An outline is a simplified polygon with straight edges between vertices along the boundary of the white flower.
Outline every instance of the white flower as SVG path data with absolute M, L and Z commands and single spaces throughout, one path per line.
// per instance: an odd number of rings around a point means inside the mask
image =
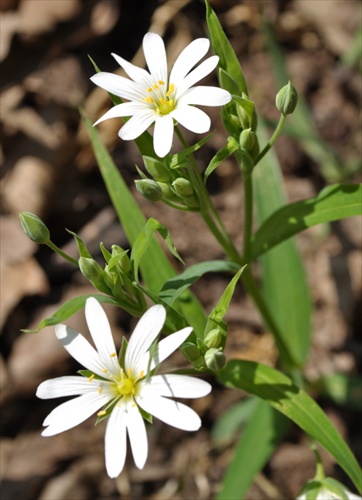
M 116 54 L 111 54 L 131 79 L 105 72 L 96 73 L 91 79 L 94 83 L 107 91 L 128 101 L 113 107 L 98 120 L 95 125 L 106 119 L 117 117 L 132 117 L 119 131 L 120 138 L 124 140 L 132 140 L 137 138 L 149 127 L 154 123 L 154 148 L 157 155 L 162 158 L 169 153 L 172 145 L 174 120 L 189 130 L 196 133 L 206 133 L 210 128 L 210 119 L 206 113 L 198 109 L 193 105 L 221 106 L 227 103 L 232 99 L 230 93 L 220 88 L 203 86 L 191 87 L 210 73 L 216 66 L 219 60 L 218 56 L 212 56 L 205 60 L 197 68 L 192 69 L 206 54 L 211 43 L 205 38 L 199 38 L 190 43 L 181 53 L 174 64 L 168 77 L 166 53 L 164 43 L 161 37 L 154 33 L 147 33 L 143 40 L 143 49 L 149 72 L 128 62 Z
M 195 398 L 207 395 L 211 390 L 210 384 L 199 379 L 187 376 L 171 374 L 153 375 L 152 371 L 184 342 L 193 329 L 188 327 L 170 335 L 155 345 L 153 344 L 163 326 L 166 316 L 164 307 L 160 305 L 153 306 L 141 317 L 129 341 L 123 360 L 118 360 L 108 320 L 100 304 L 93 297 L 86 300 L 85 313 L 88 326 L 96 349 L 79 333 L 64 325 L 55 326 L 56 336 L 68 352 L 90 372 L 86 376 L 65 376 L 45 381 L 37 389 L 37 397 L 44 399 L 68 396 L 79 396 L 59 405 L 46 418 L 43 425 L 48 426 L 41 435 L 51 436 L 70 429 L 84 421 L 97 411 L 99 417 L 109 416 L 105 434 L 105 457 L 107 473 L 111 477 L 117 477 L 123 469 L 126 456 L 126 433 L 128 435 L 135 463 L 138 468 L 143 469 L 148 453 L 148 446 L 145 423 L 140 409 L 170 425 L 188 431 L 196 431 L 201 425 L 201 420 L 194 410 L 185 405 L 171 399 L 168 397 Z

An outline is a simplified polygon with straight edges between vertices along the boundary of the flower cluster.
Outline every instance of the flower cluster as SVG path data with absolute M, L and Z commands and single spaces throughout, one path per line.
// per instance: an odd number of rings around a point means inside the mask
M 148 444 L 144 416 L 151 415 L 172 426 L 188 431 L 196 431 L 201 425 L 200 417 L 190 408 L 170 398 L 197 398 L 207 395 L 211 390 L 210 384 L 202 380 L 187 376 L 173 374 L 155 374 L 155 369 L 187 339 L 193 328 L 187 327 L 154 344 L 164 324 L 166 316 L 164 307 L 160 305 L 153 306 L 141 317 L 125 349 L 121 349 L 120 356 L 117 355 L 109 323 L 105 313 L 96 299 L 90 298 L 86 300 L 85 313 L 88 326 L 96 349 L 79 333 L 62 324 L 55 326 L 56 336 L 68 352 L 88 370 L 77 376 L 65 376 L 45 381 L 38 386 L 37 397 L 44 399 L 71 396 L 79 396 L 74 399 L 61 404 L 52 411 L 44 421 L 46 428 L 43 432 L 42 436 L 51 436 L 75 427 L 96 412 L 100 420 L 109 416 L 105 434 L 105 457 L 107 473 L 111 477 L 117 477 L 123 469 L 126 456 L 126 436 L 128 435 L 135 463 L 138 468 L 143 469 L 148 453 Z
M 194 106 L 198 105 L 211 106 L 221 106 L 231 101 L 231 95 L 227 91 L 216 87 L 198 86 L 192 86 L 213 71 L 219 60 L 219 56 L 211 56 L 194 69 L 195 65 L 203 58 L 209 49 L 210 43 L 207 38 L 200 38 L 193 41 L 181 52 L 168 75 L 167 61 L 164 43 L 161 37 L 154 33 L 147 33 L 143 40 L 143 49 L 149 72 L 132 64 L 116 54 L 112 55 L 130 78 L 119 76 L 105 72 L 96 73 L 91 79 L 94 83 L 107 91 L 128 101 L 114 106 L 97 121 L 95 125 L 106 119 L 118 117 L 131 117 L 119 131 L 119 136 L 124 140 L 134 140 L 154 123 L 154 130 L 153 142 L 156 155 L 163 158 L 170 152 L 173 138 L 174 121 L 178 122 L 190 131 L 197 133 L 206 133 L 210 128 L 210 119 L 207 114 Z

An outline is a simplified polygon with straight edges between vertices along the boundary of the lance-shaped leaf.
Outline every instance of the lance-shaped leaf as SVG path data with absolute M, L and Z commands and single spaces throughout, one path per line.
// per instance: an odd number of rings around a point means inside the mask
M 228 137 L 226 146 L 225 146 L 217 152 L 210 162 L 204 173 L 204 182 L 206 183 L 207 179 L 212 172 L 227 158 L 237 150 L 239 149 L 239 143 L 232 137 Z
M 293 383 L 291 379 L 279 371 L 259 363 L 241 360 L 231 360 L 219 375 L 219 381 L 228 387 L 237 388 L 258 396 L 269 403 L 273 407 L 294 422 L 303 430 L 323 446 L 333 456 L 348 475 L 360 492 L 362 491 L 361 478 L 362 480 L 361 470 L 356 459 L 348 446 L 319 405 L 305 392 Z
M 224 71 L 230 75 L 232 79 L 236 82 L 239 90 L 239 96 L 244 92 L 247 96 L 248 94 L 247 87 L 243 72 L 237 57 L 228 39 L 225 34 L 215 13 L 207 0 L 205 0 L 206 6 L 206 18 L 212 45 L 215 52 L 220 57 L 219 65 Z
M 325 188 L 315 197 L 287 205 L 279 209 L 266 219 L 255 235 L 253 240 L 251 253 L 253 259 L 266 252 L 283 241 L 308 228 L 318 224 L 339 220 L 345 218 L 362 214 L 362 184 L 334 184 Z

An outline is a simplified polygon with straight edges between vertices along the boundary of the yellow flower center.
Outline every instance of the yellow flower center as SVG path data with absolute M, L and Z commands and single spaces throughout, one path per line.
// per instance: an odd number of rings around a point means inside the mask
M 173 111 L 176 107 L 176 103 L 174 98 L 176 89 L 173 83 L 169 84 L 168 90 L 165 83 L 166 82 L 160 80 L 151 87 L 147 88 L 147 92 L 149 95 L 142 100 L 145 102 L 151 104 L 156 113 L 160 115 L 166 115 Z

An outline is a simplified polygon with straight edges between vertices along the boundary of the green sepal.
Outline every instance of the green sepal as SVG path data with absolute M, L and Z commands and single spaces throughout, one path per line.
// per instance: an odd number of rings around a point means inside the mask
M 118 358 L 119 362 L 119 365 L 123 368 L 124 368 L 125 362 L 125 356 L 128 345 L 128 340 L 124 337 L 122 337 L 122 340 Z
M 82 239 L 75 233 L 73 231 L 66 229 L 67 232 L 73 236 L 76 242 L 78 249 L 80 257 L 89 258 L 89 259 L 93 259 L 92 255 L 91 255 Z
M 203 145 L 207 143 L 214 133 L 215 132 L 211 132 L 211 133 L 193 145 L 187 148 L 180 152 L 173 155 L 172 156 L 169 166 L 171 169 L 175 169 L 182 168 L 185 164 L 185 162 L 188 163 L 187 156 L 188 156 L 201 148 Z
M 112 254 L 106 249 L 102 241 L 100 244 L 100 247 L 101 251 L 106 263 L 108 264 L 110 259 L 111 259 Z

